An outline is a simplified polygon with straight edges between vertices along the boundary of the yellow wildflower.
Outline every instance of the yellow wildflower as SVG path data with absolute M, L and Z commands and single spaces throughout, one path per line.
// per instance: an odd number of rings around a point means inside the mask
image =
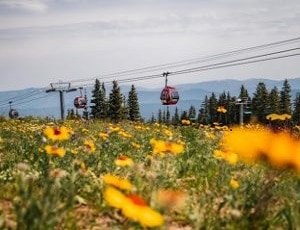
M 174 154 L 179 154 L 183 152 L 184 150 L 184 145 L 182 143 L 168 142 L 166 144 L 166 151 Z
M 154 154 L 158 154 L 164 152 L 165 150 L 165 142 L 160 140 L 157 140 L 152 138 L 150 141 L 151 144 L 153 148 L 153 152 Z
M 150 142 L 153 148 L 153 153 L 158 154 L 164 153 L 167 152 L 171 153 L 176 154 L 182 153 L 184 150 L 184 143 L 182 142 L 173 142 L 167 141 L 167 142 L 160 140 L 151 139 Z
M 214 157 L 219 158 L 220 158 L 227 161 L 229 164 L 233 165 L 237 163 L 238 159 L 238 155 L 235 153 L 229 151 L 225 152 L 224 152 L 220 150 L 214 150 Z
M 71 149 L 71 151 L 70 152 L 75 155 L 78 154 L 78 149 Z
M 50 139 L 54 141 L 59 141 L 68 140 L 70 137 L 70 133 L 71 133 L 69 129 L 68 128 L 64 126 L 60 127 L 49 127 L 49 126 L 44 130 L 44 134 Z
M 141 145 L 137 143 L 133 142 L 131 144 L 134 148 L 139 149 L 141 148 Z
M 186 195 L 184 192 L 180 191 L 173 190 L 169 189 L 158 190 L 156 197 L 157 200 L 155 201 L 157 202 L 159 206 L 167 208 L 176 209 L 182 208 L 186 199 Z
M 230 186 L 235 189 L 239 187 L 240 186 L 238 181 L 236 179 L 232 178 L 231 178 L 230 182 Z
M 164 224 L 164 219 L 162 215 L 158 212 L 147 206 L 148 207 L 144 207 L 140 208 L 140 211 L 138 216 L 138 220 L 142 226 L 149 227 L 158 227 Z
M 132 136 L 132 135 L 122 130 L 121 129 L 118 133 L 119 135 L 124 137 L 127 138 L 133 137 Z
M 107 174 L 103 176 L 103 180 L 105 184 L 110 185 L 123 190 L 130 190 L 134 187 L 133 186 L 127 179 L 123 179 L 117 176 L 109 174 Z
M 120 127 L 115 127 L 111 125 L 110 124 L 109 130 L 112 132 L 118 132 L 120 129 Z
M 214 134 L 211 132 L 205 132 L 205 136 L 210 139 L 215 139 L 216 138 L 215 134 Z
M 127 202 L 127 197 L 121 192 L 115 188 L 110 186 L 106 188 L 104 192 L 104 198 L 105 200 L 110 206 L 121 209 Z
M 128 166 L 132 166 L 134 163 L 132 159 L 126 156 L 123 156 L 123 155 L 119 157 L 115 160 L 115 164 L 118 166 L 123 166 L 121 167 Z
M 128 199 L 126 203 L 127 204 L 122 207 L 122 213 L 127 217 L 135 221 L 139 221 L 140 224 L 145 227 L 157 227 L 161 226 L 164 222 L 164 219 L 162 215 L 158 212 L 149 207 L 142 198 L 136 195 L 130 195 L 126 197 Z
M 217 108 L 217 112 L 224 113 L 228 112 L 227 111 L 224 107 L 225 106 L 220 106 Z
M 165 129 L 164 132 L 168 137 L 172 137 L 173 135 L 172 131 L 171 131 L 167 129 Z
M 109 136 L 109 134 L 107 133 L 102 132 L 100 133 L 99 134 L 100 138 L 103 138 L 101 139 L 106 140 Z
M 50 145 L 46 145 L 44 149 L 45 149 L 46 153 L 50 155 L 55 155 L 60 157 L 64 157 L 66 152 L 64 148 L 60 148 L 56 146 Z
M 95 152 L 96 148 L 94 142 L 86 140 L 84 141 L 84 145 L 88 151 L 88 152 L 93 153 Z
M 190 120 L 186 119 L 182 119 L 184 120 L 181 120 L 181 124 L 184 125 L 190 125 L 191 124 Z
M 269 130 L 258 127 L 243 128 L 235 129 L 231 132 L 227 132 L 223 139 L 222 144 L 223 151 L 228 152 L 234 152 L 238 153 L 241 158 L 247 161 L 255 161 L 263 159 L 270 163 L 273 167 L 282 168 L 291 168 L 300 171 L 300 161 L 299 157 L 300 153 L 300 146 L 299 141 L 290 136 L 288 133 L 274 133 Z

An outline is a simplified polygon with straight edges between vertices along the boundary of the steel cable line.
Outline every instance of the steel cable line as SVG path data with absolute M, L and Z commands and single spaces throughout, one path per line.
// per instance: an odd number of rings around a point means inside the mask
M 103 79 L 107 79 L 114 78 L 117 74 L 120 78 L 120 76 L 124 76 L 141 73 L 144 73 L 163 69 L 167 67 L 167 68 L 182 67 L 180 66 L 195 64 L 200 62 L 204 62 L 216 60 L 221 58 L 225 58 L 229 56 L 234 56 L 242 54 L 245 52 L 255 52 L 255 51 L 267 49 L 289 44 L 292 43 L 300 42 L 300 37 L 296 37 L 298 38 L 294 38 L 286 40 L 270 43 L 251 47 L 242 49 L 235 50 L 218 54 L 204 57 L 197 58 L 174 62 L 169 63 L 160 65 L 156 65 L 129 70 L 116 72 L 115 73 L 107 74 L 98 77 L 100 77 Z M 95 80 L 97 77 L 93 77 L 95 78 L 88 78 L 69 81 L 72 83 L 73 82 L 81 82 Z
M 235 63 L 232 64 L 218 65 L 210 67 L 201 68 L 192 70 L 189 70 L 185 72 L 181 71 L 170 73 L 170 75 L 173 74 L 177 74 L 175 75 L 181 74 L 197 72 L 208 70 L 218 69 L 228 67 L 230 67 L 242 65 L 255 63 L 269 61 L 269 60 L 273 60 L 285 58 L 291 57 L 300 56 L 300 53 L 296 53 L 294 54 L 286 55 L 274 57 L 267 58 L 255 60 L 248 61 Z
M 18 101 L 22 101 L 27 99 L 36 95 L 42 94 L 44 93 L 43 88 L 41 89 L 36 89 L 36 90 L 29 93 L 30 92 L 13 97 L 14 98 L 18 98 L 14 100 L 10 100 L 13 98 L 6 99 L 6 100 L 5 104 L 4 102 L 0 104 L 0 108 L 1 107 L 4 105 L 5 105 L 11 101 L 13 103 L 17 102 Z
M 12 100 L 16 98 L 22 97 L 26 97 L 26 96 L 31 94 L 32 93 L 37 92 L 35 91 L 40 91 L 40 89 L 33 89 L 32 91 L 24 93 L 24 94 L 19 95 L 5 99 L 0 101 L 0 103 Z
M 269 53 L 243 58 L 222 62 L 191 68 L 177 71 L 169 72 L 169 75 L 175 75 L 200 71 L 217 69 L 222 68 L 235 66 L 254 63 L 267 61 L 270 60 L 280 59 L 290 57 L 297 56 L 300 54 L 293 54 L 274 57 L 249 61 L 246 60 L 248 60 L 255 59 L 268 56 L 281 54 L 284 53 L 299 50 L 300 48 L 293 48 L 291 49 L 278 51 L 276 52 Z M 163 77 L 162 74 L 157 74 L 153 75 L 149 75 L 131 78 L 116 80 L 120 83 L 130 82 L 137 81 L 146 80 Z M 92 85 L 92 83 L 90 84 L 80 84 L 80 86 L 88 86 Z M 107 81 L 103 81 L 103 83 L 108 83 Z
M 298 48 L 286 49 L 288 50 L 282 50 L 275 52 L 258 55 L 253 56 L 249 57 L 232 60 L 217 63 L 203 66 L 191 68 L 186 69 L 173 72 L 170 72 L 170 75 L 188 71 L 192 70 L 196 70 L 200 68 L 200 69 L 210 67 L 216 66 L 220 65 L 233 63 L 247 60 L 259 58 L 272 55 L 276 55 L 279 54 L 293 51 L 300 50 L 300 47 L 296 47 Z
M 20 102 L 13 105 L 21 105 L 37 100 L 41 99 L 52 96 L 50 94 L 46 94 L 46 95 L 36 98 L 34 98 L 24 102 Z M 22 106 L 17 106 L 20 107 Z
M 199 72 L 217 69 L 229 67 L 231 67 L 243 65 L 255 63 L 268 61 L 273 60 L 286 58 L 290 57 L 299 56 L 300 54 L 300 53 L 296 53 L 294 54 L 285 55 L 279 56 L 266 58 L 241 62 L 233 62 L 225 64 L 223 63 L 216 64 L 203 66 L 196 69 L 190 69 L 192 70 L 187 69 L 186 72 L 181 71 L 175 72 L 169 72 L 171 76 L 172 75 L 178 75 L 188 73 Z M 162 74 L 157 74 L 159 75 L 153 75 L 124 79 L 118 80 L 118 83 L 136 82 L 137 81 L 147 80 L 164 77 L 163 76 Z M 88 84 L 82 84 L 79 86 L 93 86 L 94 84 L 95 83 L 92 83 Z M 110 82 L 105 82 L 105 81 L 102 83 L 112 83 Z

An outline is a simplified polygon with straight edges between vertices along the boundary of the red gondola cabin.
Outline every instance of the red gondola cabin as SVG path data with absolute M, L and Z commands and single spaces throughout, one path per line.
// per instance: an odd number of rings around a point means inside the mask
M 74 100 L 74 106 L 78 109 L 80 109 L 85 108 L 85 107 L 87 104 L 86 98 L 82 96 L 76 96 Z
M 161 93 L 160 98 L 163 105 L 173 105 L 177 104 L 178 100 L 179 100 L 179 96 L 178 91 L 173 87 L 168 86 L 164 87 Z

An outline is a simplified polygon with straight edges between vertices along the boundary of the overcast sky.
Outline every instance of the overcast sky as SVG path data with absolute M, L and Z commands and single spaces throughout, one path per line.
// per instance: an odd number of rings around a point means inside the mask
M 294 0 L 0 0 L 0 91 L 26 88 L 31 87 L 47 87 L 50 82 L 65 81 L 71 81 L 79 79 L 93 79 L 111 73 L 197 58 L 284 40 L 300 37 L 300 0 Z M 231 78 L 235 79 L 258 78 L 280 79 L 300 77 L 300 56 L 237 67 L 227 68 L 170 77 L 168 82 L 172 85 L 219 79 Z M 154 79 L 131 83 L 151 87 L 165 84 L 163 79 Z M 300 47 L 300 42 L 278 49 L 282 49 Z M 122 77 L 127 78 L 143 76 L 148 73 Z M 155 72 L 173 71 L 172 67 Z M 182 70 L 190 66 L 182 66 Z M 204 65 L 200 63 L 194 66 Z

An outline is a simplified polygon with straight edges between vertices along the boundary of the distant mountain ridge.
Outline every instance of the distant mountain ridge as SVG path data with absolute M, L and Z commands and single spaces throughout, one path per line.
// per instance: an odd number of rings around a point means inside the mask
M 196 83 L 180 84 L 175 86 L 180 95 L 180 99 L 176 106 L 169 106 L 171 113 L 173 112 L 175 107 L 177 107 L 179 111 L 188 110 L 192 104 L 197 109 L 199 109 L 206 95 L 209 96 L 214 92 L 217 96 L 224 92 L 229 92 L 231 96 L 238 96 L 242 84 L 247 89 L 250 96 L 254 93 L 259 82 L 264 82 L 268 89 L 269 90 L 276 86 L 280 91 L 283 85 L 283 80 L 275 80 L 251 78 L 253 79 L 241 80 L 237 80 L 227 79 L 221 80 L 200 82 Z M 60 118 L 60 112 L 59 93 L 55 92 L 49 93 L 47 94 L 44 89 L 34 88 L 28 88 L 28 89 L 9 91 L 4 91 L 0 92 L 0 115 L 8 117 L 9 107 L 8 101 L 12 101 L 12 107 L 18 110 L 20 116 L 49 117 Z M 161 88 L 154 89 L 139 87 L 136 86 L 142 118 L 149 119 L 152 115 L 156 116 L 159 109 L 165 109 L 164 105 L 161 105 L 159 97 L 160 97 Z M 73 102 L 74 98 L 80 94 L 78 90 L 77 92 L 64 93 L 65 111 L 66 115 L 68 109 L 74 109 Z M 295 98 L 296 94 L 300 92 L 300 78 L 287 79 L 292 89 L 292 97 Z M 125 85 L 121 84 L 120 87 L 123 94 L 127 97 L 130 89 L 130 85 Z M 92 88 L 94 87 L 86 88 L 88 100 L 90 101 Z M 106 87 L 107 94 L 109 94 L 111 89 L 110 87 Z

